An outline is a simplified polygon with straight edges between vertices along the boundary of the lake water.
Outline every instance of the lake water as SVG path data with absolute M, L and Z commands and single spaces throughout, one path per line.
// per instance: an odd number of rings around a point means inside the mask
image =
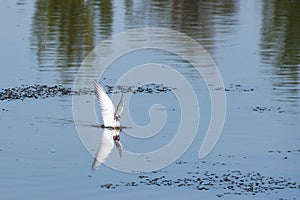
M 197 134 L 191 145 L 178 160 L 162 169 L 154 172 L 142 173 L 124 173 L 103 165 L 95 172 L 90 172 L 95 150 L 84 146 L 77 132 L 73 117 L 71 95 L 54 95 L 48 98 L 5 99 L 0 101 L 0 199 L 87 199 L 104 198 L 119 199 L 146 198 L 181 199 L 187 197 L 193 199 L 205 198 L 214 199 L 291 199 L 300 197 L 300 176 L 299 172 L 300 140 L 300 80 L 300 3 L 296 1 L 269 1 L 235 0 L 225 1 L 171 0 L 167 1 L 159 0 L 144 1 L 132 0 L 99 0 L 35 1 L 13 0 L 1 2 L 0 11 L 0 35 L 1 47 L 0 88 L 2 96 L 7 88 L 23 88 L 27 86 L 42 85 L 72 88 L 81 64 L 96 45 L 112 36 L 129 29 L 148 27 L 163 27 L 181 32 L 194 39 L 206 49 L 218 67 L 224 82 L 227 99 L 227 109 L 225 123 L 220 138 L 211 152 L 203 160 L 198 157 L 199 148 L 209 125 L 211 110 L 210 95 L 202 77 L 183 59 L 165 52 L 150 50 L 142 50 L 127 55 L 115 61 L 100 80 L 103 85 L 114 86 L 121 76 L 133 67 L 146 63 L 155 62 L 171 66 L 186 78 L 192 86 L 199 101 L 201 119 Z M 150 94 L 146 93 L 137 93 L 131 97 L 132 117 L 138 125 L 147 125 L 150 120 L 147 112 L 150 106 L 158 102 L 163 105 L 168 117 L 165 126 L 158 135 L 148 139 L 134 138 L 125 132 L 121 137 L 124 150 L 139 152 L 153 151 L 164 146 L 173 138 L 179 125 L 181 115 L 178 102 L 172 93 L 176 88 L 170 92 Z M 96 134 L 95 149 L 100 143 L 102 129 L 95 128 L 87 119 L 86 125 Z M 233 175 L 246 184 L 228 181 Z M 204 183 L 199 184 L 198 178 L 204 179 Z M 87 98 L 92 98 L 92 94 L 86 94 Z M 258 187 L 253 189 L 256 182 Z

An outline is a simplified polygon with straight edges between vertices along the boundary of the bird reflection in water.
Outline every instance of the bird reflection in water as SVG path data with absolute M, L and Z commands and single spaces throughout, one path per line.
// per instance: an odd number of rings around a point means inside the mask
M 100 107 L 102 118 L 104 124 L 101 126 L 104 130 L 99 148 L 95 155 L 94 160 L 92 167 L 93 171 L 94 171 L 102 164 L 112 151 L 115 144 L 119 152 L 120 158 L 122 154 L 122 146 L 120 141 L 120 137 L 119 135 L 121 130 L 120 119 L 121 114 L 123 110 L 124 105 L 123 94 L 122 95 L 119 103 L 116 110 L 112 101 L 98 82 L 94 81 L 95 93 Z
M 114 145 L 116 146 L 119 152 L 120 158 L 122 155 L 122 145 L 120 141 L 120 135 L 119 137 L 120 129 L 114 129 L 104 128 L 104 132 L 103 132 L 101 140 L 100 145 L 95 155 L 94 160 L 92 166 L 92 170 L 94 171 L 98 169 L 101 164 L 105 162 L 106 158 L 109 156 L 112 151 L 114 147 Z

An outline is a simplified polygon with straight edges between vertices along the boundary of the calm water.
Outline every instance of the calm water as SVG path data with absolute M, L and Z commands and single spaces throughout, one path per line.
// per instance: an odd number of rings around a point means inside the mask
M 201 166 L 203 171 L 213 169 L 220 172 L 230 169 L 249 171 L 255 170 L 270 176 L 284 176 L 300 183 L 300 176 L 297 168 L 300 163 L 299 157 L 300 103 L 300 11 L 300 3 L 295 1 L 267 0 L 263 1 L 239 0 L 220 1 L 176 0 L 165 1 L 161 0 L 144 1 L 132 0 L 108 0 L 96 1 L 89 0 L 41 1 L 1 1 L 0 11 L 1 15 L 0 48 L 1 61 L 0 74 L 0 89 L 22 85 L 45 84 L 49 85 L 60 84 L 66 87 L 72 87 L 78 70 L 83 60 L 96 45 L 113 35 L 128 29 L 152 26 L 169 28 L 184 33 L 199 42 L 210 54 L 216 63 L 222 75 L 227 92 L 227 117 L 221 137 L 213 151 L 205 159 L 207 166 Z M 56 97 L 43 100 L 0 101 L 0 189 L 1 199 L 10 199 L 29 198 L 33 199 L 48 198 L 74 199 L 78 198 L 119 197 L 113 192 L 100 189 L 99 185 L 109 182 L 115 183 L 136 179 L 135 175 L 118 172 L 107 167 L 102 167 L 92 177 L 88 177 L 93 157 L 85 150 L 78 136 L 73 122 L 71 97 Z M 194 143 L 181 159 L 191 164 L 178 171 L 173 165 L 165 169 L 170 175 L 175 177 L 195 167 L 195 163 L 202 162 L 196 157 L 210 118 L 209 95 L 201 77 L 197 76 L 183 61 L 171 55 L 162 55 L 156 52 L 141 51 L 115 63 L 105 76 L 104 84 L 114 84 L 123 71 L 144 61 L 159 61 L 173 66 L 186 76 L 194 88 L 200 101 L 201 113 L 201 127 Z M 157 139 L 140 142 L 136 139 L 124 138 L 124 148 L 137 151 L 152 150 L 162 146 L 173 137 L 172 132 L 179 119 L 177 108 L 172 95 L 165 94 L 161 95 L 137 95 L 135 102 L 140 105 L 133 117 L 141 124 L 147 124 L 149 120 L 145 115 L 148 110 L 139 104 L 147 99 L 147 105 L 160 99 L 172 117 L 168 119 L 167 127 L 163 131 L 171 133 Z M 189 188 L 182 190 L 156 189 L 152 193 L 157 196 L 171 197 L 170 191 L 175 192 L 180 200 L 189 190 L 191 198 L 202 196 L 216 197 L 216 190 L 204 194 Z M 277 193 L 262 194 L 260 198 L 288 198 L 299 197 L 299 190 L 281 190 Z M 142 196 L 151 192 L 153 188 L 141 187 L 137 195 Z M 120 188 L 127 198 L 134 194 L 135 189 Z M 211 163 L 226 162 L 225 166 L 216 166 Z M 120 63 L 124 63 L 124 68 L 117 68 Z M 269 153 L 270 150 L 283 153 Z M 258 112 L 256 107 L 263 109 Z M 232 194 L 231 199 L 237 197 Z

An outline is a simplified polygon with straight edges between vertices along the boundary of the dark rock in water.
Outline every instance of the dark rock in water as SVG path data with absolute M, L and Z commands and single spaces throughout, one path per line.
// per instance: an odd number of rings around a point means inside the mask
M 116 187 L 116 185 L 109 183 L 107 184 L 102 185 L 99 187 L 103 188 L 110 189 L 115 189 Z
M 137 177 L 141 179 L 148 178 L 148 176 L 142 175 L 141 176 Z
M 77 91 L 72 90 L 71 88 L 67 88 L 61 85 L 56 85 L 52 86 L 35 84 L 30 86 L 26 85 L 22 85 L 18 87 L 2 89 L 0 89 L 0 101 L 9 100 L 7 101 L 16 100 L 23 100 L 28 98 L 31 99 L 43 99 L 51 97 L 59 96 L 80 95 L 94 95 L 94 89 L 81 89 Z M 153 84 L 146 84 L 142 86 L 113 86 L 105 85 L 105 88 L 108 94 L 115 93 L 146 93 L 150 94 L 157 93 L 165 93 L 173 90 L 172 89 L 161 84 L 157 84 L 151 83 Z
M 271 106 L 268 107 L 264 106 L 256 106 L 251 108 L 253 109 L 251 110 L 261 113 L 273 111 L 274 112 L 282 113 L 284 112 L 281 107 L 276 107 L 278 108 Z
M 205 187 L 197 187 L 198 190 L 209 190 L 209 188 Z
M 105 88 L 108 94 L 115 93 L 135 93 L 133 94 L 140 93 L 146 93 L 150 94 L 157 93 L 164 93 L 172 91 L 172 88 L 163 85 L 161 84 L 152 83 L 148 84 L 145 84 L 141 86 L 121 86 L 119 85 L 115 87 L 113 86 L 105 85 Z
M 138 186 L 138 184 L 134 182 L 129 182 L 131 183 L 125 183 L 125 186 Z
M 71 88 L 64 88 L 63 86 L 59 85 L 52 86 L 42 85 L 31 85 L 33 86 L 21 85 L 23 86 L 13 88 L 1 89 L 0 92 L 0 100 L 6 100 L 10 101 L 11 100 L 23 100 L 27 98 L 32 98 L 36 99 L 40 98 L 42 99 L 50 97 L 59 96 L 61 96 L 73 94 Z
M 205 191 L 209 190 L 218 189 L 225 192 L 217 193 L 217 197 L 221 197 L 228 194 L 241 195 L 254 195 L 258 194 L 269 193 L 272 191 L 288 189 L 300 189 L 300 185 L 294 181 L 288 178 L 281 177 L 265 176 L 260 173 L 254 171 L 250 172 L 243 172 L 239 170 L 228 171 L 222 174 L 213 173 L 206 171 L 201 175 L 197 169 L 195 173 L 187 172 L 187 176 L 183 178 L 172 179 L 164 175 L 159 177 L 160 172 L 155 171 L 155 172 L 148 175 L 139 175 L 138 178 L 140 181 L 138 185 L 135 181 L 123 182 L 119 184 L 105 184 L 101 185 L 101 188 L 110 189 L 114 189 L 118 186 L 130 186 L 137 187 L 141 185 L 147 186 L 166 187 L 191 188 L 191 187 L 199 191 Z
M 224 91 L 229 92 L 252 92 L 255 90 L 252 88 L 243 88 L 241 84 L 229 84 L 229 87 L 225 88 Z

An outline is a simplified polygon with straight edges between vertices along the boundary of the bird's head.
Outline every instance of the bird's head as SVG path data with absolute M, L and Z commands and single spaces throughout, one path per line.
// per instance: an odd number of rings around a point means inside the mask
M 120 121 L 120 115 L 115 115 L 114 118 L 114 120 L 119 121 Z

